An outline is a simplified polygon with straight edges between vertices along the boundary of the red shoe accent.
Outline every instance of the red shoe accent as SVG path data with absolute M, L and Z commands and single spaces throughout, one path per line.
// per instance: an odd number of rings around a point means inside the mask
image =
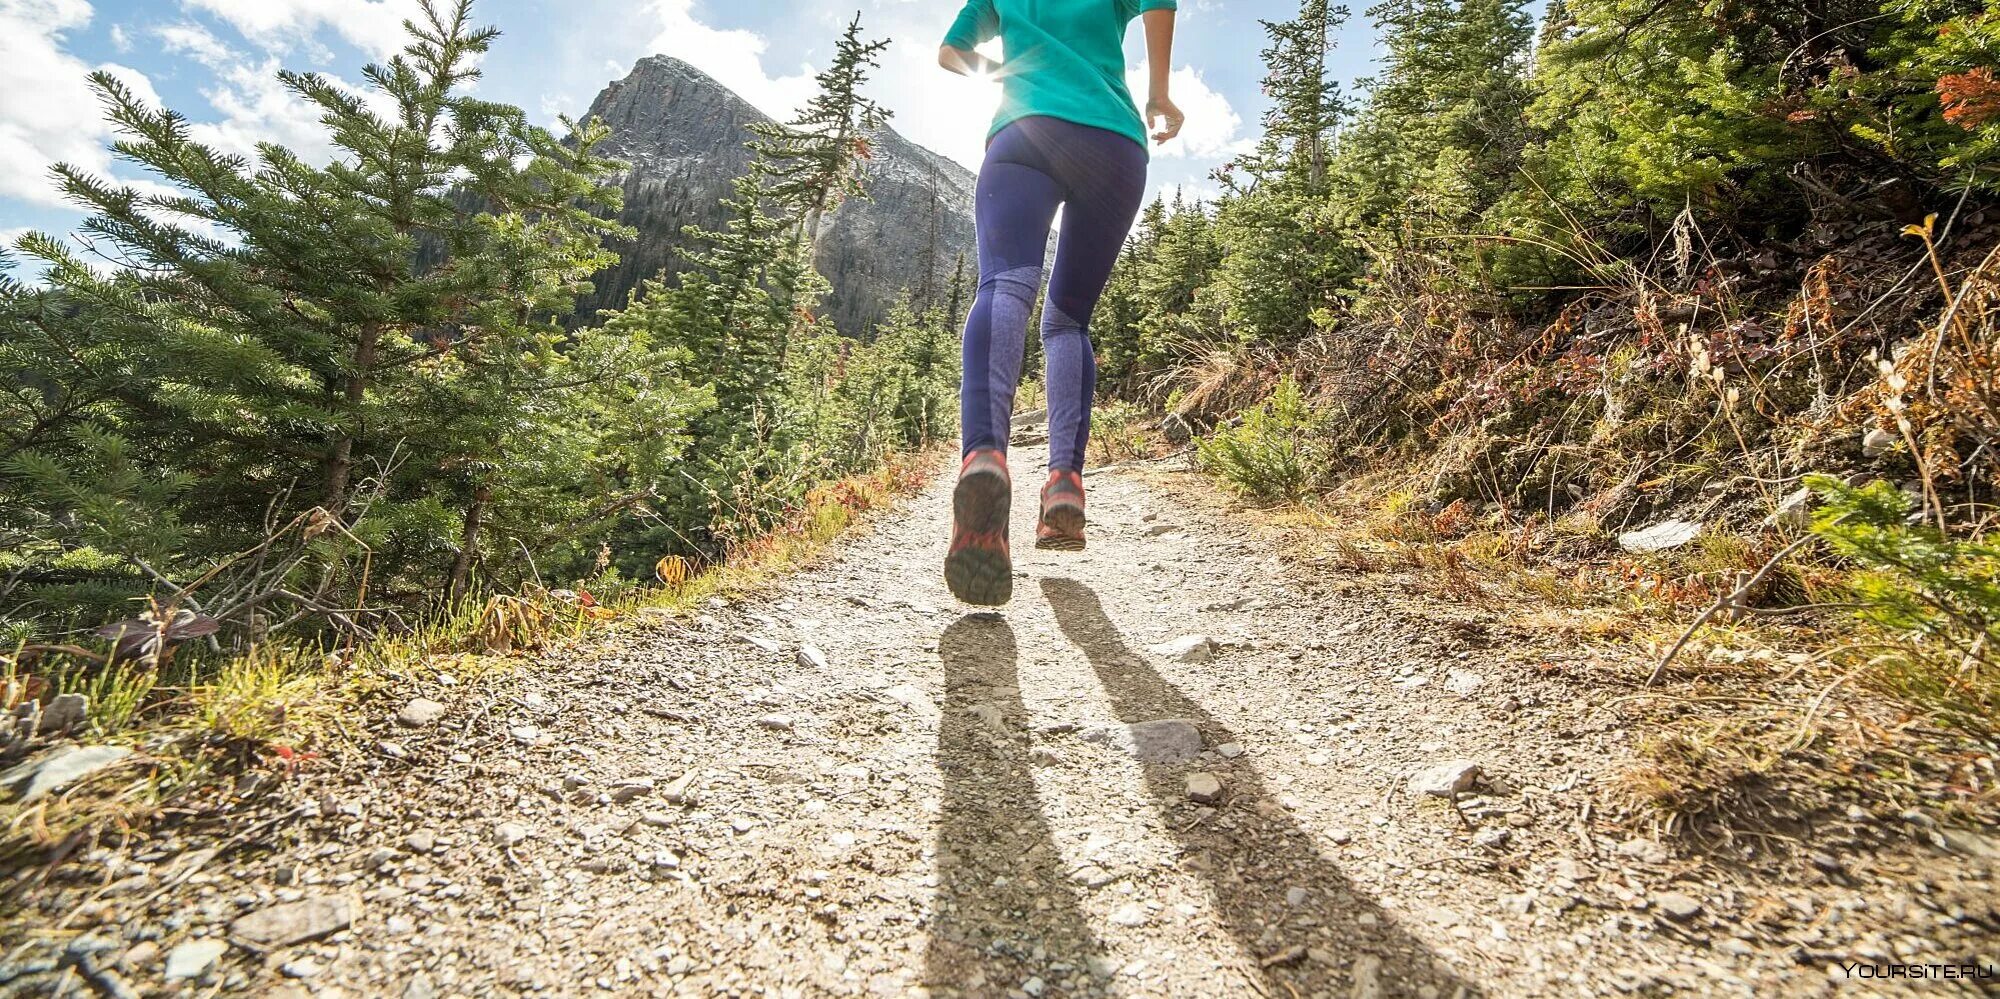
M 1065 551 L 1080 551 L 1085 549 L 1085 494 L 1080 472 L 1072 470 L 1052 470 L 1041 494 L 1041 513 L 1037 529 L 1036 548 Z
M 1013 576 L 1008 540 L 1008 527 L 1011 499 L 1011 482 L 1003 454 L 996 449 L 978 449 L 965 457 L 953 496 L 954 514 L 951 546 L 944 566 L 947 585 L 957 598 L 969 604 L 992 606 L 1004 605 L 1010 599 Z

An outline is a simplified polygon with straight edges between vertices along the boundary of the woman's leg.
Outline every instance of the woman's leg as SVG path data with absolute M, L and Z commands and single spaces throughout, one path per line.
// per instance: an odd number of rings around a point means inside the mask
M 1042 322 L 1050 428 L 1050 467 L 1052 471 L 1082 471 L 1088 439 L 1097 367 L 1087 327 L 1142 202 L 1146 177 L 1145 151 L 1127 137 L 1105 130 L 1075 126 L 1075 134 L 1065 148 L 1067 199 Z
M 1049 230 L 1062 195 L 1056 181 L 1039 169 L 1005 159 L 1017 134 L 1012 128 L 996 137 L 979 175 L 976 194 L 976 220 L 980 281 L 976 298 L 967 319 L 962 347 L 961 424 L 963 453 L 987 447 L 1006 451 L 1014 397 L 1020 377 L 1027 329 L 1041 281 L 1043 261 Z

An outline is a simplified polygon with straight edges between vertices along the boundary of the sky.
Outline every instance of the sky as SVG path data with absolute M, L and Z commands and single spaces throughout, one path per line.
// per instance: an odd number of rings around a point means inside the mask
M 67 235 L 82 217 L 62 200 L 47 170 L 57 160 L 146 189 L 147 174 L 111 153 L 112 135 L 85 77 L 99 68 L 115 74 L 148 101 L 176 109 L 194 125 L 197 137 L 225 151 L 251 153 L 259 141 L 275 141 L 321 161 L 332 155 L 314 115 L 275 80 L 278 68 L 316 72 L 359 86 L 363 66 L 391 55 L 405 42 L 401 26 L 419 0 L 0 0 L 0 244 L 30 229 Z M 841 28 L 858 10 L 867 36 L 891 41 L 869 89 L 904 135 L 975 169 L 997 94 L 992 84 L 950 76 L 935 66 L 937 43 L 959 8 L 959 0 L 853 0 L 829 5 L 798 0 L 477 0 L 474 19 L 503 31 L 482 65 L 479 96 L 521 106 L 540 124 L 584 112 L 597 92 L 648 54 L 671 54 L 697 65 L 774 117 L 784 118 L 805 99 Z M 1189 118 L 1181 138 L 1155 150 L 1150 181 L 1161 192 L 1213 193 L 1208 172 L 1253 140 L 1266 103 L 1260 94 L 1262 19 L 1284 19 L 1296 12 L 1296 0 L 1181 0 L 1172 96 Z M 1339 32 L 1332 69 L 1345 82 L 1371 72 L 1374 31 L 1357 15 Z M 1136 81 L 1145 55 L 1137 23 L 1127 37 L 1128 61 Z

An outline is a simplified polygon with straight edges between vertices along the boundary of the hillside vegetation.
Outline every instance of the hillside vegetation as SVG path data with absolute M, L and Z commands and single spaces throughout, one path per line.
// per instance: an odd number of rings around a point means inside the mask
M 1336 563 L 1365 568 L 1394 548 L 1442 595 L 1481 600 L 1495 585 L 1560 603 L 1639 610 L 1636 638 L 1655 644 L 1654 703 L 1743 702 L 1663 726 L 1642 796 L 1675 812 L 1724 805 L 1744 778 L 1825 764 L 1805 748 L 1827 700 L 1767 699 L 1762 686 L 1804 662 L 1827 694 L 1887 690 L 1904 707 L 1869 716 L 1864 754 L 1938 725 L 1981 748 L 1917 750 L 1946 799 L 1992 804 L 1992 728 L 2000 706 L 2000 600 L 1992 542 L 2000 382 L 1996 382 L 2000 16 L 1979 0 L 1847 0 L 1779 4 L 1710 0 L 1553 0 L 1539 26 L 1509 0 L 1389 0 L 1369 9 L 1387 51 L 1377 74 L 1349 96 L 1329 82 L 1325 50 L 1345 10 L 1306 0 L 1294 21 L 1267 24 L 1270 109 L 1257 148 L 1216 173 L 1220 197 L 1151 205 L 1099 312 L 1098 341 L 1124 394 L 1168 412 L 1171 437 L 1198 432 L 1197 460 L 1259 502 L 1292 502 L 1373 526 L 1336 542 Z M 1770 643 L 1791 654 L 1731 670 L 1711 657 Z M 1716 745 L 1758 745 L 1749 759 Z M 1679 635 L 1697 617 L 1709 633 Z
M 174 110 L 151 107 L 107 73 L 94 78 L 123 160 L 151 176 L 132 187 L 56 165 L 64 192 L 90 214 L 75 242 L 32 233 L 13 249 L 42 272 L 34 285 L 0 278 L 0 711 L 0 754 L 13 759 L 42 736 L 121 737 L 131 725 L 170 732 L 198 757 L 251 757 L 310 741 L 308 718 L 345 683 L 419 653 L 507 650 L 609 615 L 607 607 L 684 593 L 707 567 L 768 551 L 771 531 L 814 536 L 870 496 L 868 483 L 821 488 L 949 435 L 955 407 L 957 317 L 967 278 L 923 312 L 899 306 L 866 343 L 843 338 L 815 312 L 828 283 L 810 267 L 819 218 L 867 187 L 869 131 L 887 118 L 861 91 L 881 47 L 850 24 L 814 98 L 791 125 L 759 124 L 752 162 L 718 231 L 693 231 L 679 276 L 645 283 L 621 309 L 574 321 L 575 304 L 614 257 L 617 164 L 598 154 L 607 129 L 589 120 L 558 136 L 468 91 L 496 30 L 475 26 L 470 0 L 427 3 L 403 54 L 365 71 L 365 96 L 313 74 L 283 73 L 285 86 L 317 110 L 337 157 L 321 165 L 269 144 L 252 161 L 210 149 Z M 63 719 L 62 695 L 87 697 L 87 718 Z M 55 839 L 45 816 L 15 831 Z

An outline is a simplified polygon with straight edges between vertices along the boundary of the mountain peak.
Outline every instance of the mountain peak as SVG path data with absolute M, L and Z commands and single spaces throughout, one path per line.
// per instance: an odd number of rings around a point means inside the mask
M 585 316 L 597 309 L 621 307 L 638 282 L 682 266 L 674 248 L 684 243 L 683 226 L 719 227 L 726 217 L 720 203 L 751 163 L 749 127 L 772 119 L 700 68 L 673 56 L 653 55 L 638 60 L 623 78 L 610 83 L 592 103 L 589 114 L 602 119 L 612 130 L 601 152 L 632 165 L 623 182 L 626 205 L 620 220 L 640 230 L 640 240 L 620 249 L 621 263 L 597 277 L 598 292 L 583 304 Z M 886 128 L 876 134 L 872 158 L 865 166 L 867 196 L 843 202 L 822 231 L 816 263 L 833 285 L 825 309 L 838 327 L 849 335 L 866 335 L 905 289 L 921 299 L 940 295 L 960 254 L 971 257 L 974 175 L 962 166 Z

